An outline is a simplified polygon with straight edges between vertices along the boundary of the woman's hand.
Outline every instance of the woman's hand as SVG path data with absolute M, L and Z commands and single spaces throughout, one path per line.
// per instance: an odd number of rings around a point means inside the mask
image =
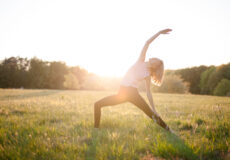
M 171 33 L 172 29 L 165 29 L 160 31 L 159 30 L 159 34 L 169 34 L 170 31 Z
M 151 42 L 152 44 L 152 40 L 153 41 L 161 34 L 170 34 L 168 33 L 172 31 L 172 29 L 165 29 L 163 30 L 162 30 L 158 32 L 149 39 L 147 40 L 142 50 L 139 59 L 138 57 L 138 61 L 140 61 L 144 62 L 145 60 L 147 50 L 150 44 Z

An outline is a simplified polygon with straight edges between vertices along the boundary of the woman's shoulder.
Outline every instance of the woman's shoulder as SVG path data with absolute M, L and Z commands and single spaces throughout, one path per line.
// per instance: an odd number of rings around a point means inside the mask
M 147 66 L 148 62 L 142 61 L 138 60 L 140 61 L 137 61 L 133 64 L 136 65 L 142 65 L 140 66 L 145 65 Z

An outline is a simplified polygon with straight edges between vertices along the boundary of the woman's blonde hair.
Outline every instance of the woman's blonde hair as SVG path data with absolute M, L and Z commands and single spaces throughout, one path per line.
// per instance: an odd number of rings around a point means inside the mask
M 150 71 L 152 82 L 154 85 L 159 86 L 162 84 L 164 72 L 164 65 L 163 61 L 157 58 L 151 58 L 150 60 L 149 58 L 150 67 Z

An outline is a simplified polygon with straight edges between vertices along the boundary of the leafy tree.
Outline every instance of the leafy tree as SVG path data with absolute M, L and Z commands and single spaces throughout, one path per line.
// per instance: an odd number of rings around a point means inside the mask
M 201 92 L 199 93 L 204 94 L 211 94 L 211 90 L 210 85 L 211 82 L 209 82 L 211 76 L 216 72 L 216 67 L 214 66 L 209 67 L 206 71 L 205 71 L 201 74 L 201 78 L 199 87 L 200 87 Z
M 65 80 L 64 83 L 64 87 L 67 89 L 80 89 L 79 81 L 78 80 L 74 74 L 70 72 L 71 73 L 69 73 L 64 76 Z
M 27 72 L 29 64 L 29 62 L 26 58 L 14 57 L 9 57 L 11 58 L 6 58 L 0 65 L 0 87 L 3 88 L 17 88 L 26 86 L 27 82 Z
M 78 80 L 79 85 L 79 89 L 83 89 L 83 86 L 84 82 L 86 79 L 88 75 L 87 69 L 86 71 L 85 69 L 78 67 L 80 66 L 76 66 L 74 67 L 70 67 L 69 70 L 73 75 L 74 73 L 74 75 Z
M 203 66 L 198 66 L 200 67 L 196 67 L 181 69 L 176 71 L 175 73 L 181 76 L 181 77 L 185 82 L 189 83 L 190 89 L 189 87 L 189 92 L 196 94 L 200 94 L 200 88 L 199 83 L 200 85 L 200 79 L 202 72 L 203 72 L 209 67 Z
M 230 80 L 230 63 L 228 64 L 224 64 L 217 67 L 213 66 L 211 67 L 203 73 L 202 72 L 200 84 L 201 92 L 203 94 L 214 94 L 214 90 L 220 81 L 225 78 Z
M 219 72 L 222 77 L 230 80 L 230 63 L 226 64 L 223 64 L 217 67 L 217 71 Z
M 66 67 L 65 63 L 59 62 L 50 62 L 49 65 L 48 74 L 49 72 L 48 81 L 48 88 L 53 89 L 63 89 L 64 87 L 64 80 L 65 82 L 64 74 L 65 76 L 68 72 L 67 71 L 67 65 Z
M 222 79 L 218 84 L 215 89 L 214 91 L 214 95 L 221 96 L 230 96 L 230 80 L 226 79 Z
M 36 58 L 32 58 L 30 61 L 29 73 L 29 88 L 48 88 L 49 84 L 48 86 L 49 69 L 48 62 L 45 62 L 41 60 Z

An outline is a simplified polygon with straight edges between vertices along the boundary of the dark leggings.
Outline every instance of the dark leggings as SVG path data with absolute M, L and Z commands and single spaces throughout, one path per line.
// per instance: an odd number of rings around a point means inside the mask
M 169 130 L 168 126 L 166 124 L 159 116 L 155 115 L 143 98 L 139 94 L 137 89 L 133 87 L 127 87 L 121 86 L 117 94 L 115 95 L 109 96 L 102 99 L 98 101 L 94 104 L 94 114 L 95 128 L 98 128 L 100 124 L 101 110 L 102 107 L 115 105 L 120 104 L 126 102 L 130 102 L 135 105 L 143 111 L 146 115 L 152 119 L 153 118 L 159 125 L 167 130 Z

